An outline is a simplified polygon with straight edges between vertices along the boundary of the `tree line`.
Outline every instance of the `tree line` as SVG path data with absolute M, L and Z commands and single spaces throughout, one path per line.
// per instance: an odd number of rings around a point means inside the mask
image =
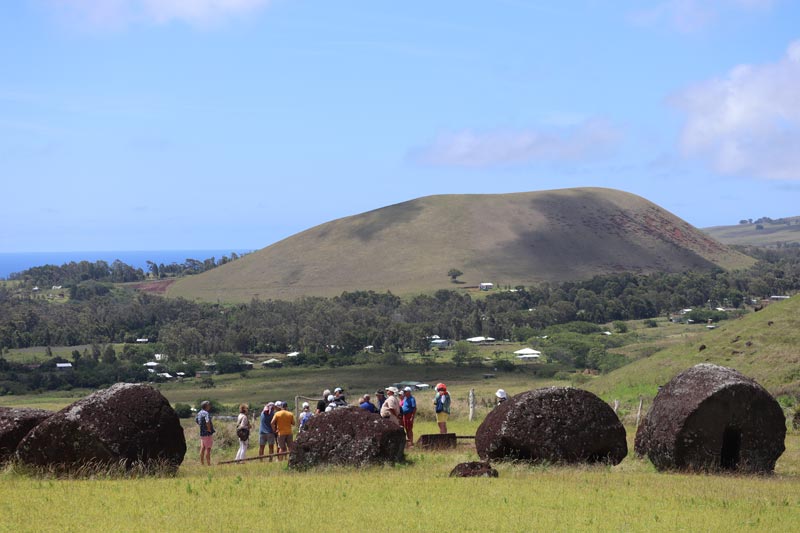
M 333 298 L 307 297 L 292 301 L 254 299 L 249 304 L 227 305 L 193 302 L 139 293 L 94 280 L 77 283 L 70 290 L 83 297 L 61 304 L 16 297 L 10 289 L 0 289 L 0 348 L 117 343 L 145 337 L 159 341 L 170 354 L 183 357 L 229 352 L 248 354 L 299 350 L 308 353 L 353 355 L 370 344 L 377 350 L 398 349 L 427 350 L 427 337 L 433 335 L 455 340 L 481 335 L 504 339 L 525 340 L 532 334 L 554 324 L 562 324 L 578 320 L 597 324 L 620 320 L 655 318 L 683 308 L 700 306 L 740 308 L 750 299 L 796 291 L 800 288 L 800 252 L 793 250 L 762 250 L 757 264 L 748 270 L 643 274 L 624 273 L 594 277 L 588 280 L 550 284 L 494 292 L 483 299 L 473 299 L 464 291 L 444 290 L 403 300 L 390 292 L 354 291 Z
M 230 257 L 224 256 L 217 260 L 214 256 L 203 260 L 188 258 L 182 263 L 173 262 L 168 264 L 146 261 L 147 271 L 137 268 L 115 259 L 111 264 L 103 260 L 93 261 L 73 261 L 59 265 L 46 265 L 33 267 L 20 272 L 10 273 L 9 279 L 21 282 L 24 287 L 43 286 L 74 286 L 82 282 L 89 281 L 116 283 L 143 281 L 149 278 L 161 279 L 169 277 L 176 277 L 199 274 L 238 259 L 244 256 L 232 252 Z
M 293 301 L 253 299 L 249 304 L 225 305 L 170 299 L 135 291 L 109 282 L 85 280 L 68 287 L 74 298 L 62 304 L 18 296 L 18 292 L 0 287 L 0 394 L 77 387 L 97 387 L 120 381 L 149 381 L 161 379 L 142 365 L 159 352 L 171 357 L 158 372 L 180 369 L 190 375 L 203 367 L 202 360 L 214 359 L 220 372 L 239 372 L 241 354 L 298 351 L 302 354 L 291 363 L 339 366 L 375 360 L 365 352 L 367 346 L 387 363 L 400 363 L 403 351 L 411 351 L 435 361 L 436 351 L 429 346 L 432 335 L 457 341 L 453 359 L 458 364 L 479 364 L 466 338 L 480 335 L 529 343 L 546 351 L 551 363 L 545 370 L 594 369 L 607 372 L 627 362 L 610 351 L 621 337 L 597 335 L 598 325 L 613 322 L 618 332 L 624 332 L 624 320 L 641 319 L 655 327 L 654 319 L 691 306 L 698 321 L 725 319 L 726 314 L 714 311 L 715 307 L 742 308 L 755 299 L 795 292 L 800 288 L 800 252 L 794 249 L 770 250 L 745 250 L 760 260 L 748 270 L 639 275 L 626 273 L 594 277 L 588 280 L 496 291 L 479 300 L 462 291 L 448 289 L 404 299 L 389 292 L 354 291 L 332 298 L 308 297 Z M 11 348 L 89 345 L 89 349 L 73 350 L 70 360 L 54 357 L 39 366 L 10 363 L 1 354 Z M 57 362 L 72 362 L 72 371 L 56 370 Z M 149 344 L 136 344 L 137 338 L 149 338 Z M 499 368 L 505 361 L 500 359 L 492 363 Z M 113 344 L 125 343 L 118 352 Z

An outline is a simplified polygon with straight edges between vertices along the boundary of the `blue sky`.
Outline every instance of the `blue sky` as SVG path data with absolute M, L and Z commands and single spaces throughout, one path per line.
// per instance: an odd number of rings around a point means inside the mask
M 639 194 L 699 227 L 736 223 L 741 218 L 800 216 L 800 2 L 785 0 L 450 1 L 398 2 L 311 0 L 18 0 L 0 5 L 0 173 L 2 184 L 0 247 L 1 252 L 90 250 L 257 249 L 322 222 L 431 194 L 519 192 L 581 186 L 611 187 Z

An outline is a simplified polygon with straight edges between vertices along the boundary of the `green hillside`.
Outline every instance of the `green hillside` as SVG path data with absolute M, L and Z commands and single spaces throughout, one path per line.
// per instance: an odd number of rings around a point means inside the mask
M 720 322 L 714 330 L 695 335 L 686 336 L 684 341 L 621 368 L 609 374 L 597 378 L 585 387 L 610 401 L 616 398 L 630 402 L 642 395 L 646 400 L 654 398 L 659 385 L 663 385 L 678 373 L 698 363 L 708 362 L 733 368 L 750 377 L 754 378 L 774 395 L 797 394 L 800 390 L 800 296 L 781 302 L 772 304 L 759 312 L 746 315 L 740 319 Z M 698 331 L 705 329 L 705 325 L 697 325 Z M 701 345 L 707 346 L 703 351 L 699 349 Z
M 704 228 L 703 231 L 715 239 L 727 245 L 746 245 L 772 247 L 788 244 L 800 245 L 800 216 L 796 217 L 787 217 L 773 222 L 765 221 L 751 223 Z
M 673 272 L 749 266 L 754 260 L 724 246 L 682 220 L 641 197 L 613 189 L 581 188 L 536 192 L 490 195 L 446 195 L 425 197 L 319 225 L 214 270 L 179 280 L 168 288 L 168 295 L 208 301 L 248 301 L 254 297 L 292 299 L 307 295 L 332 296 L 347 290 L 387 290 L 402 294 L 478 285 L 482 281 L 500 286 L 583 279 L 599 274 L 626 271 L 645 273 L 656 271 Z M 459 284 L 451 283 L 447 273 L 452 267 L 464 271 Z

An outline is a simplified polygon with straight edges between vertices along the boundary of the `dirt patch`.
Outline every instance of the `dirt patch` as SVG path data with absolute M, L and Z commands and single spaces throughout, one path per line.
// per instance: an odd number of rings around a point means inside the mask
M 131 284 L 130 286 L 138 291 L 153 294 L 158 294 L 162 295 L 166 293 L 168 287 L 176 281 L 176 279 L 170 279 L 144 282 Z

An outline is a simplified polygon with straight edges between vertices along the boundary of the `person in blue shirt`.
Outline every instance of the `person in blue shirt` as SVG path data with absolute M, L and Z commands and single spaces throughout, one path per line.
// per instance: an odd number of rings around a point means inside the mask
M 361 399 L 359 406 L 360 408 L 367 411 L 371 413 L 377 413 L 378 411 L 375 406 L 375 405 L 371 403 L 369 395 L 364 395 Z
M 413 436 L 413 428 L 414 418 L 417 410 L 416 401 L 412 393 L 412 389 L 408 386 L 403 389 L 403 397 L 401 405 L 402 425 L 406 433 L 406 438 L 407 442 L 406 447 L 414 447 Z
M 210 401 L 205 400 L 200 405 L 201 409 L 196 416 L 196 422 L 200 428 L 200 457 L 201 465 L 208 464 L 206 465 L 211 466 L 210 456 L 213 445 L 213 435 L 215 432 L 213 425 L 211 413 L 212 407 Z
M 275 411 L 275 403 L 270 402 L 265 405 L 260 417 L 259 444 L 259 456 L 263 456 L 265 447 L 268 443 L 269 449 L 270 456 L 274 453 L 274 449 L 276 438 L 271 426 L 271 422 Z
M 299 416 L 299 431 L 303 431 L 307 423 L 314 415 L 310 410 L 310 406 L 308 402 L 304 402 L 302 405 L 302 410 Z

